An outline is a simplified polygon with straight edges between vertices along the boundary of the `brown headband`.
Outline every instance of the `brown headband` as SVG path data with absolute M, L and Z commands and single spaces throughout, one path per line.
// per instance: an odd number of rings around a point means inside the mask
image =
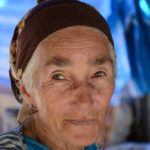
M 110 42 L 114 45 L 110 31 L 107 23 L 104 18 L 100 15 L 96 9 L 84 3 L 80 2 L 76 0 L 48 0 L 44 2 L 42 2 L 27 13 L 19 23 L 16 28 L 13 37 L 10 49 L 10 61 L 11 65 L 10 70 L 10 75 L 12 87 L 15 96 L 19 102 L 23 102 L 22 101 L 20 97 L 20 93 L 18 87 L 19 78 L 21 78 L 21 74 L 25 69 L 37 46 L 42 40 L 52 33 L 53 33 L 58 30 L 66 27 L 80 25 L 86 26 L 93 27 L 103 32 L 108 38 Z

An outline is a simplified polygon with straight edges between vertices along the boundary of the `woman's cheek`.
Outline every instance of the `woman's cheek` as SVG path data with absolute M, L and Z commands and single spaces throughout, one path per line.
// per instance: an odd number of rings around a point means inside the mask
M 106 109 L 106 106 L 107 108 L 110 102 L 110 98 L 111 99 L 114 89 L 114 81 L 112 80 L 102 80 L 100 81 L 94 84 L 96 85 L 94 86 L 95 88 L 93 91 L 94 94 L 93 95 L 94 98 L 92 99 L 95 99 L 97 104 L 101 110 Z
M 104 93 L 102 94 L 107 93 L 108 96 L 111 96 L 114 90 L 114 79 L 112 78 L 103 78 L 105 79 L 101 79 L 93 81 L 93 87 L 95 87 L 95 89 L 100 93 Z

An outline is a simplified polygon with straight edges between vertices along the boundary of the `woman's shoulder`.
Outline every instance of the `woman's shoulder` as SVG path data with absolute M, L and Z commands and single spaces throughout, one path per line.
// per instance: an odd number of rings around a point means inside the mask
M 17 128 L 19 127 L 15 128 L 9 131 L 4 133 L 0 133 L 0 150 L 7 150 L 9 149 L 14 150 L 12 149 L 16 150 L 14 149 L 22 150 L 21 142 L 19 132 L 19 128 Z

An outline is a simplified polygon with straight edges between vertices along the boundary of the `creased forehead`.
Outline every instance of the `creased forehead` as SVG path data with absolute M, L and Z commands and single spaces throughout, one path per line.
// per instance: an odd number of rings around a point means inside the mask
M 45 46 L 50 43 L 52 43 L 49 45 L 54 46 L 61 46 L 61 44 L 67 41 L 72 42 L 80 41 L 80 39 L 85 39 L 89 40 L 88 39 L 95 41 L 95 39 L 99 39 L 101 38 L 102 40 L 103 45 L 105 42 L 108 46 L 108 42 L 109 43 L 112 45 L 110 41 L 109 41 L 107 37 L 104 33 L 97 29 L 92 27 L 82 26 L 71 26 L 73 27 L 68 27 L 57 31 L 54 33 L 50 35 L 40 42 L 38 46 Z M 102 38 L 100 37 L 104 37 Z

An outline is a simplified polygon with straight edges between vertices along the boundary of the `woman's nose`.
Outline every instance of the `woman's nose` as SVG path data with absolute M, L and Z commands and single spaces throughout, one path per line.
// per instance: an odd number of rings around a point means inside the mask
M 82 84 L 84 83 L 81 84 L 77 86 L 76 87 L 74 90 L 74 96 L 73 100 L 74 98 L 74 103 L 80 105 L 78 104 L 82 105 L 89 106 L 93 103 L 94 99 L 93 101 L 93 95 L 92 97 L 93 93 L 93 88 L 87 83 Z

